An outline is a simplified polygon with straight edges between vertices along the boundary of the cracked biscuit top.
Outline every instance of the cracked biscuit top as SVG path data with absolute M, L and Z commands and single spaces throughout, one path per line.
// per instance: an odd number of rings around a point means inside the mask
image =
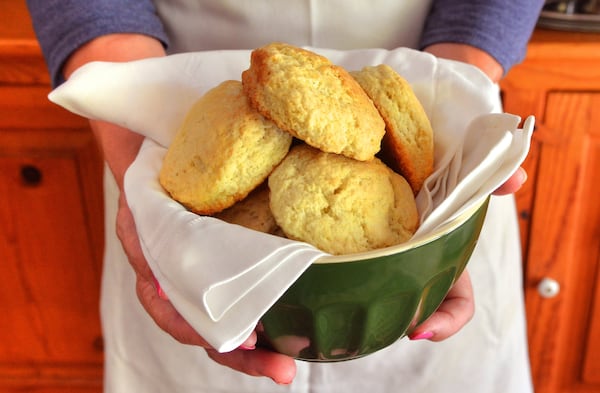
M 346 70 L 331 63 L 328 59 L 313 52 L 282 43 L 274 43 L 252 51 L 250 68 L 242 73 L 242 81 L 244 89 L 251 103 L 258 111 L 297 138 L 322 151 L 341 154 L 362 161 L 372 159 L 379 150 L 385 130 L 384 122 L 371 100 L 359 85 Z
M 408 182 L 376 158 L 365 162 L 351 159 L 341 155 L 323 152 L 304 144 L 295 146 L 269 177 L 270 201 L 271 210 L 276 221 L 287 237 L 312 244 L 324 251 L 335 255 L 362 252 L 398 244 L 410 239 L 416 230 L 419 222 L 415 200 Z

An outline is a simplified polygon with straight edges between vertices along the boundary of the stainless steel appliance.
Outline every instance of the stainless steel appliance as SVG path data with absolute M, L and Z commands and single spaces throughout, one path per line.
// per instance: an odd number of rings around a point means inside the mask
M 573 31 L 596 32 L 600 32 L 600 0 L 565 0 L 561 1 L 555 0 L 547 0 L 543 8 L 538 22 L 538 26 L 552 29 Z

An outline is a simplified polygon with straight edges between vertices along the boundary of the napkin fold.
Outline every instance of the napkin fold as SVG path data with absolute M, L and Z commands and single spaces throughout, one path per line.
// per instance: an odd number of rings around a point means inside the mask
M 431 176 L 427 178 L 422 190 L 416 197 L 421 220 L 420 226 L 411 241 L 415 241 L 456 218 L 473 206 L 480 203 L 509 178 L 518 168 L 527 156 L 534 127 L 534 117 L 528 117 L 525 121 L 522 129 L 517 128 L 521 120 L 519 116 L 498 113 L 483 115 L 475 118 L 468 126 L 461 144 L 456 145 L 456 150 L 447 150 L 443 160 L 449 162 L 447 166 L 438 167 Z
M 49 99 L 76 114 L 121 125 L 146 137 L 138 156 L 125 175 L 125 193 L 134 217 L 143 252 L 154 274 L 176 309 L 216 350 L 226 352 L 237 348 L 254 329 L 260 318 L 310 264 L 327 254 L 308 244 L 266 234 L 223 222 L 215 218 L 197 216 L 169 197 L 158 183 L 158 175 L 165 152 L 190 107 L 209 89 L 228 79 L 238 79 L 249 64 L 250 50 L 187 53 L 124 63 L 95 62 L 82 67 L 65 83 L 50 93 Z M 527 155 L 534 121 L 530 116 L 519 130 L 520 117 L 499 112 L 499 89 L 479 70 L 467 64 L 437 58 L 405 47 L 390 51 L 381 49 L 343 51 L 309 48 L 327 57 L 333 62 L 350 70 L 356 70 L 368 65 L 388 64 L 408 80 L 429 116 L 434 130 L 435 170 L 416 199 L 422 223 L 411 242 L 427 236 L 485 198 L 517 169 Z

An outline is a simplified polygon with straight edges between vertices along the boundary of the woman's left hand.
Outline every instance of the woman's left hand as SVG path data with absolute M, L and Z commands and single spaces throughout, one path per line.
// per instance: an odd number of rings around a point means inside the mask
M 442 341 L 458 332 L 460 329 L 470 321 L 474 314 L 474 295 L 468 271 L 464 271 L 449 292 L 441 305 L 436 312 L 414 330 L 408 337 L 412 340 L 427 339 L 431 341 Z

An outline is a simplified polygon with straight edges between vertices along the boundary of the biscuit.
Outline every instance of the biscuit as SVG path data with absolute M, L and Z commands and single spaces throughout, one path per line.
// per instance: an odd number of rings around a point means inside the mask
M 365 92 L 346 70 L 331 63 L 327 58 L 306 50 L 282 43 L 274 43 L 252 51 L 250 67 L 242 73 L 243 87 L 253 106 L 266 117 L 273 120 L 278 126 L 310 145 L 326 152 L 338 153 L 359 160 L 370 160 L 379 151 L 382 138 L 385 132 L 385 125 L 379 113 Z
M 410 239 L 418 227 L 418 214 L 412 190 L 404 178 L 391 170 L 377 158 L 369 161 L 357 161 L 341 155 L 323 152 L 306 145 L 294 146 L 287 156 L 269 177 L 268 182 L 271 193 L 270 206 L 276 221 L 287 237 L 309 243 L 326 252 L 337 255 L 362 252 L 398 244 Z
M 391 168 L 405 177 L 416 195 L 421 188 L 426 178 L 432 173 L 434 164 L 433 130 L 426 113 L 408 82 L 389 66 L 383 65 L 366 67 L 359 71 L 350 73 L 356 79 L 372 100 L 386 123 L 386 133 L 382 142 L 381 157 Z
M 195 103 L 188 113 L 165 156 L 159 177 L 161 184 L 171 197 L 195 213 L 209 215 L 221 211 L 247 196 L 254 188 L 263 183 L 274 168 L 285 156 L 289 150 L 293 138 L 286 132 L 280 129 L 271 121 L 265 118 L 250 106 L 239 81 L 226 81 L 209 91 Z
M 214 217 L 230 223 L 240 225 L 258 231 L 273 234 L 280 234 L 279 228 L 271 212 L 269 202 L 269 190 L 266 182 L 254 190 L 244 199 L 236 203 L 232 206 L 214 215 Z

